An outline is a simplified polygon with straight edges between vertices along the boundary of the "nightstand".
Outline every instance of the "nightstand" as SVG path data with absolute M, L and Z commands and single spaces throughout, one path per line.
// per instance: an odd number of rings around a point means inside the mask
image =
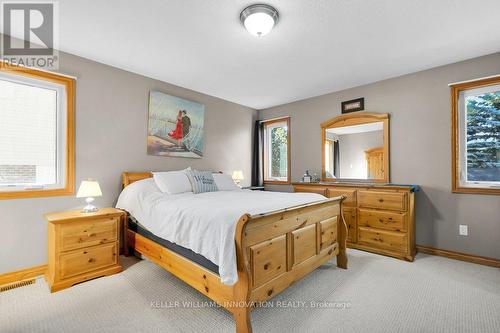
M 118 261 L 120 226 L 126 215 L 123 211 L 113 208 L 103 208 L 96 212 L 90 213 L 83 213 L 79 210 L 45 214 L 48 224 L 48 267 L 45 277 L 52 293 L 69 287 L 75 284 L 98 277 L 114 274 L 123 270 Z
M 265 187 L 263 186 L 248 186 L 246 187 L 242 187 L 242 189 L 247 189 L 257 191 L 264 191 L 265 189 Z

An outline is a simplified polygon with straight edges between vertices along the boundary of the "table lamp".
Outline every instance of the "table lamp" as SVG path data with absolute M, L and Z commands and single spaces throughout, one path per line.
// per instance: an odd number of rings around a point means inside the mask
M 98 208 L 92 204 L 94 197 L 103 196 L 98 182 L 89 178 L 88 180 L 82 181 L 77 193 L 76 197 L 79 198 L 85 197 L 86 205 L 82 210 L 83 213 L 89 213 L 98 211 Z
M 237 185 L 241 187 L 240 184 L 242 180 L 244 180 L 243 172 L 240 170 L 236 170 L 238 171 L 233 171 L 232 176 L 233 179 Z

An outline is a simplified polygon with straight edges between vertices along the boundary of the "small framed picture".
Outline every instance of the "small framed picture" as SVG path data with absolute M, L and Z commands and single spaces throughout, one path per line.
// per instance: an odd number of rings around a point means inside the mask
M 348 100 L 350 101 L 345 101 L 341 103 L 341 110 L 342 114 L 347 113 L 364 110 L 364 98 L 357 98 L 359 99 Z

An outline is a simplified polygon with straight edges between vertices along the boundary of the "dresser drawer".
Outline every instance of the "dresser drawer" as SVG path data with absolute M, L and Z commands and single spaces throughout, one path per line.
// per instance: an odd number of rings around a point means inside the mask
M 378 248 L 400 252 L 406 252 L 406 244 L 407 238 L 406 234 L 397 232 L 389 231 L 384 231 L 382 230 L 363 227 L 358 227 L 358 244 L 367 244 Z
M 61 245 L 61 250 L 64 251 L 87 247 L 106 243 L 116 241 L 117 237 L 118 217 L 110 217 L 112 218 L 99 219 L 75 223 L 61 225 L 60 239 Z
M 271 240 L 257 244 L 251 247 L 253 282 L 254 286 L 259 286 L 279 275 L 286 272 L 286 261 L 287 257 L 286 248 L 286 235 L 282 235 Z
M 381 211 L 364 209 L 359 209 L 358 216 L 358 225 L 363 226 L 383 229 L 397 231 L 407 231 L 406 222 L 406 213 L 401 213 L 385 211 Z
M 341 203 L 344 205 L 351 206 L 355 206 L 356 204 L 356 189 L 342 188 L 334 187 L 336 188 L 327 188 L 327 196 L 330 198 L 341 196 L 346 196 L 346 199 Z
M 368 208 L 376 208 L 380 209 L 393 210 L 406 211 L 406 193 L 393 192 L 363 191 L 358 191 L 358 199 L 359 207 Z
M 309 185 L 311 186 L 303 185 L 295 185 L 294 187 L 294 191 L 297 192 L 304 192 L 317 193 L 326 196 L 326 188 L 315 185 Z
M 59 259 L 60 265 L 60 277 L 63 279 L 109 266 L 117 264 L 117 244 L 116 243 L 107 244 L 85 249 L 72 251 L 67 253 L 61 254 Z

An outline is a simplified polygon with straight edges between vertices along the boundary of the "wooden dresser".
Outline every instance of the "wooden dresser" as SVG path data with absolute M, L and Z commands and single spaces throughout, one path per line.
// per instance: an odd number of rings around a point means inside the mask
M 308 183 L 293 183 L 295 192 L 314 192 L 330 197 L 345 196 L 342 212 L 348 228 L 347 246 L 353 248 L 390 256 L 409 261 L 413 261 L 416 253 L 415 242 L 415 206 L 414 194 L 416 186 L 356 184 Z
M 119 239 L 121 222 L 125 217 L 125 212 L 114 208 L 104 208 L 94 213 L 83 213 L 79 211 L 70 211 L 46 214 L 45 217 L 48 222 L 48 268 L 45 276 L 52 292 L 60 290 L 81 282 L 98 277 L 112 274 L 122 271 L 118 260 L 119 250 Z

